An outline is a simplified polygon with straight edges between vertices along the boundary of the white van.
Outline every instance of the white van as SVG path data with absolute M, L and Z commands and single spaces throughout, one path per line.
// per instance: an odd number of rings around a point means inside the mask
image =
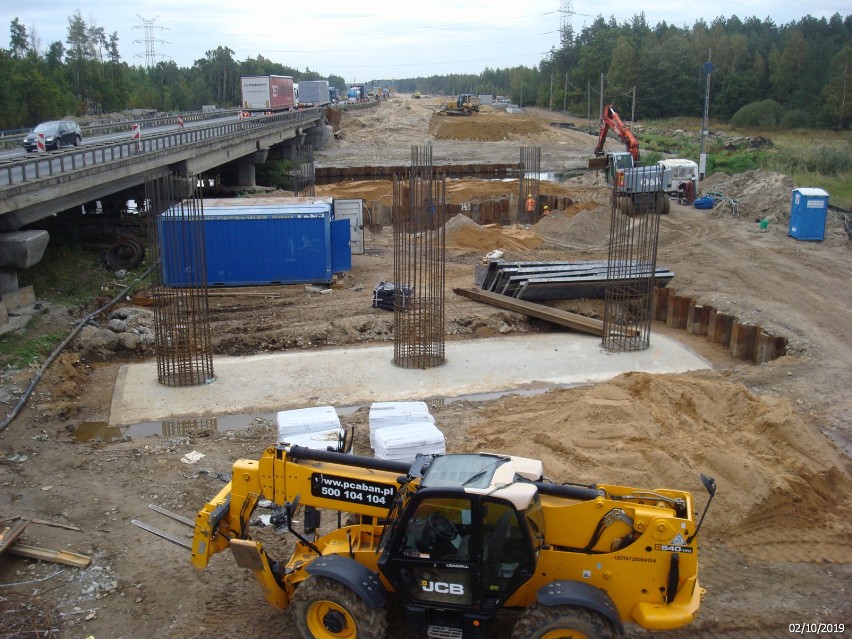
M 697 195 L 698 177 L 698 166 L 696 162 L 686 159 L 666 159 L 658 162 L 658 165 L 671 170 L 671 184 L 669 192 L 676 194 L 681 191 L 681 185 L 686 182 L 692 182 L 692 193 Z

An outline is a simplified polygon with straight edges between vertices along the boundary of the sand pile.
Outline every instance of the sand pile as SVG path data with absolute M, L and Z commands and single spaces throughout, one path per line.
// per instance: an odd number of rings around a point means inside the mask
M 462 214 L 458 214 L 446 222 L 445 227 L 447 245 L 458 248 L 472 249 L 487 252 L 494 250 L 525 250 L 535 248 L 541 245 L 541 239 L 529 231 L 517 227 L 481 226 Z
M 610 211 L 592 203 L 581 203 L 570 206 L 566 211 L 556 211 L 540 219 L 533 227 L 534 233 L 547 241 L 566 246 L 601 247 L 607 245 L 610 227 Z
M 851 562 L 852 540 L 848 533 L 849 501 L 837 498 L 852 489 L 849 472 L 840 454 L 819 434 L 805 424 L 788 401 L 755 396 L 739 384 L 731 383 L 715 372 L 702 375 L 669 375 L 627 374 L 597 386 L 553 391 L 533 399 L 508 397 L 483 413 L 481 423 L 469 429 L 467 447 L 471 450 L 502 451 L 543 460 L 547 476 L 556 481 L 621 484 L 648 488 L 679 487 L 692 491 L 699 509 L 708 499 L 698 478 L 700 471 L 715 478 L 719 489 L 704 528 L 709 538 L 724 538 L 726 545 L 747 550 L 751 555 L 774 560 Z
M 429 132 L 435 140 L 468 140 L 489 142 L 490 141 L 515 140 L 547 131 L 538 119 L 520 114 L 516 115 L 510 114 L 500 111 L 493 111 L 484 106 L 482 111 L 469 116 L 461 116 L 433 115 L 429 127 Z

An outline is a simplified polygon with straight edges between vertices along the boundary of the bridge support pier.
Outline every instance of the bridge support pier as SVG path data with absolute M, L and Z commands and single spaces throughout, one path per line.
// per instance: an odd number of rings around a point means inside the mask
M 284 148 L 283 155 L 284 159 L 288 160 L 292 163 L 294 163 L 298 160 L 297 147 L 305 145 L 307 136 L 303 133 L 297 133 L 294 137 L 288 140 L 284 144 Z
M 41 260 L 49 240 L 49 232 L 42 230 L 33 230 L 31 231 L 19 231 L 0 235 L 0 294 L 11 293 L 18 290 L 18 283 L 17 270 L 29 268 Z
M 324 150 L 329 145 L 333 139 L 333 128 L 329 125 L 318 125 L 307 130 L 305 144 L 308 144 L 312 146 L 313 150 L 318 151 Z
M 241 159 L 238 165 L 238 186 L 248 187 L 252 187 L 256 186 L 256 165 L 264 163 L 267 159 L 269 151 L 268 148 L 259 150 Z

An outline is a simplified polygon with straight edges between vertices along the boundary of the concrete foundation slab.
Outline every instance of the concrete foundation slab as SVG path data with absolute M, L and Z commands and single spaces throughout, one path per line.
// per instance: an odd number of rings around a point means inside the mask
M 111 405 L 109 425 L 123 426 L 178 417 L 202 417 L 274 412 L 294 408 L 325 405 L 344 407 L 382 401 L 422 400 L 433 397 L 450 397 L 606 381 L 624 372 L 676 373 L 711 368 L 706 361 L 674 340 L 654 334 L 650 348 L 642 352 L 610 353 L 604 350 L 598 337 L 562 333 L 558 334 L 509 336 L 487 339 L 447 342 L 445 365 L 425 370 L 402 369 L 393 365 L 393 345 L 339 348 L 245 357 L 218 357 L 214 359 L 215 381 L 207 385 L 181 388 L 159 386 L 155 362 L 123 365 L 118 373 Z

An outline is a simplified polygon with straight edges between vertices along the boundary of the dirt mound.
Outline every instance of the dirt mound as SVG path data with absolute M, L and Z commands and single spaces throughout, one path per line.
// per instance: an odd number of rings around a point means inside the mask
M 542 133 L 546 130 L 540 120 L 520 114 L 510 114 L 482 109 L 481 113 L 475 113 L 470 116 L 451 116 L 435 114 L 430 121 L 429 133 L 437 140 L 466 140 L 490 142 L 490 141 L 515 140 Z
M 792 191 L 795 187 L 792 179 L 783 174 L 761 170 L 754 170 L 728 177 L 725 173 L 715 173 L 700 183 L 699 194 L 719 193 L 728 198 L 733 198 L 739 202 L 739 216 L 749 218 L 767 218 L 773 221 L 788 220 L 792 201 Z
M 555 211 L 547 216 L 541 218 L 533 227 L 534 233 L 540 237 L 561 245 L 568 245 L 592 247 L 598 247 L 605 246 L 608 240 L 610 225 L 610 218 L 609 211 L 591 203 L 581 203 L 570 206 L 566 211 Z
M 481 226 L 462 214 L 458 214 L 446 222 L 445 227 L 447 245 L 459 248 L 472 249 L 484 251 L 512 249 L 517 250 L 525 250 L 535 248 L 541 245 L 541 240 L 528 230 L 512 227 Z
M 542 460 L 549 476 L 556 481 L 622 484 L 636 486 L 689 486 L 700 505 L 707 501 L 697 475 L 701 471 L 715 478 L 719 489 L 704 529 L 712 537 L 724 537 L 726 545 L 749 549 L 750 555 L 778 561 L 786 551 L 785 560 L 820 560 L 843 563 L 852 560 L 852 541 L 843 530 L 851 515 L 848 503 L 837 498 L 852 489 L 852 483 L 839 453 L 825 439 L 802 421 L 789 401 L 757 396 L 715 373 L 659 376 L 639 373 L 622 375 L 608 383 L 551 392 L 532 401 L 526 398 L 506 398 L 484 412 L 479 424 L 468 430 L 469 450 L 505 451 Z M 785 551 L 760 541 L 770 539 L 775 543 L 786 538 Z

